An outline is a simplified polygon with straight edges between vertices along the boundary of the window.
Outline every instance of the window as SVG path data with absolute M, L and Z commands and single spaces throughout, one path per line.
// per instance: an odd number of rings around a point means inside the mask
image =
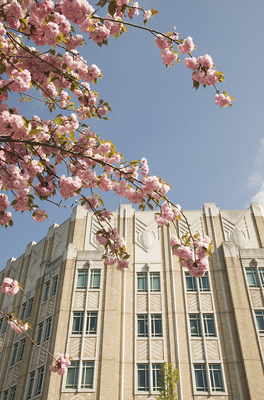
M 31 373 L 29 378 L 29 382 L 27 395 L 26 399 L 28 400 L 31 399 L 33 390 L 34 380 L 35 375 L 35 371 Z
M 153 391 L 159 391 L 160 387 L 159 386 L 159 381 L 161 377 L 160 374 L 161 364 L 153 364 L 152 366 L 153 382 Z
M 46 320 L 46 325 L 45 332 L 44 341 L 46 341 L 50 339 L 51 328 L 52 318 L 51 316 L 50 318 Z
M 139 315 L 137 316 L 138 322 L 138 336 L 145 337 L 149 336 L 148 335 L 148 315 Z
M 10 393 L 9 400 L 14 400 L 16 391 L 16 386 L 13 386 L 10 391 Z
M 43 301 L 46 301 L 48 298 L 49 293 L 50 281 L 49 281 L 45 283 L 44 292 Z
M 81 388 L 88 388 L 92 389 L 93 387 L 94 366 L 94 362 L 85 362 L 87 361 L 83 362 L 82 373 Z
M 260 334 L 264 333 L 264 311 L 255 311 L 256 318 L 259 331 Z
M 78 381 L 79 367 L 79 362 L 77 361 L 72 361 L 70 366 L 67 369 L 67 375 L 66 384 L 66 388 L 74 389 L 77 388 Z
M 81 334 L 83 330 L 83 323 L 84 313 L 82 312 L 74 312 L 73 315 L 73 319 L 72 334 Z
M 260 268 L 259 271 L 261 281 L 261 285 L 264 286 L 264 269 L 262 268 Z
M 3 400 L 8 400 L 8 396 L 9 390 L 6 390 L 3 395 Z
M 97 312 L 87 312 L 86 329 L 86 334 L 96 334 L 97 332 Z
M 8 324 L 7 325 L 7 320 L 5 319 L 3 319 L 2 334 L 6 332 Z
M 138 391 L 149 391 L 149 365 L 147 364 L 139 364 L 138 367 Z
M 212 314 L 204 314 L 203 316 L 204 326 L 204 330 L 205 336 L 216 336 L 214 320 L 214 315 Z
M 102 271 L 98 270 L 91 270 L 90 283 L 90 289 L 99 289 L 100 287 L 100 272 Z
M 28 318 L 32 315 L 31 314 L 32 309 L 33 301 L 35 299 L 31 298 L 28 303 L 26 318 Z
M 150 273 L 150 291 L 153 292 L 160 292 L 160 273 Z
M 247 270 L 246 268 L 246 273 L 249 287 L 258 287 L 258 282 L 255 268 L 248 268 Z
M 20 319 L 23 320 L 24 320 L 25 316 L 27 303 L 26 302 L 22 304 L 21 311 L 21 315 Z
M 18 347 L 18 343 L 15 343 L 13 347 L 12 358 L 11 356 L 11 361 L 10 365 L 13 365 L 15 363 Z
M 36 343 L 39 344 L 41 343 L 43 328 L 44 323 L 43 322 L 38 325 L 38 330 Z
M 42 389 L 43 380 L 44 374 L 44 367 L 43 367 L 38 370 L 37 382 L 36 385 L 35 396 L 40 394 Z
M 199 279 L 199 290 L 202 291 L 210 291 L 208 275 L 208 272 L 205 272 L 204 276 L 197 279 Z
M 200 316 L 199 314 L 190 314 L 189 316 L 190 326 L 191 336 L 193 336 L 200 337 L 201 335 Z
M 196 288 L 196 278 L 192 276 L 188 273 L 185 273 L 186 283 L 186 287 L 187 291 L 194 291 L 198 290 Z
M 152 337 L 156 337 L 160 336 L 161 338 L 162 334 L 162 316 L 160 315 L 151 315 L 151 331 Z
M 221 365 L 217 364 L 211 364 L 210 366 L 209 364 L 210 378 L 212 389 L 212 391 L 224 391 L 222 380 L 221 367 Z
M 206 373 L 206 369 L 204 364 L 195 364 L 194 367 L 195 376 L 196 388 L 197 391 L 208 391 L 207 378 Z
M 77 289 L 87 289 L 87 285 L 88 271 L 86 270 L 78 270 L 77 287 Z
M 53 278 L 53 279 L 52 285 L 51 296 L 54 296 L 55 295 L 57 291 L 58 281 L 58 276 L 57 276 Z
M 19 349 L 17 362 L 21 361 L 23 356 L 24 350 L 26 339 L 27 338 L 25 338 L 21 340 L 20 343 Z
M 147 273 L 138 273 L 137 276 L 137 286 L 138 292 L 147 292 Z

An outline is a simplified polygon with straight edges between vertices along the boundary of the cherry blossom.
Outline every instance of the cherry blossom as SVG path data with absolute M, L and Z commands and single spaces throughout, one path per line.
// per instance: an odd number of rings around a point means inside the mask
M 2 285 L 0 288 L 1 292 L 8 295 L 14 295 L 18 293 L 19 289 L 19 284 L 17 281 L 10 278 L 4 278 Z

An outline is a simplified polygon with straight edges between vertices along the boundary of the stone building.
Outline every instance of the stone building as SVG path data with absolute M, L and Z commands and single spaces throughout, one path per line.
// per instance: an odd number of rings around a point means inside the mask
M 17 279 L 24 289 L 15 296 L 0 295 L 0 309 L 7 312 L 15 309 L 18 317 L 32 324 L 31 336 L 52 354 L 69 352 L 73 360 L 64 377 L 50 372 L 51 357 L 20 334 L 15 334 L 2 318 L 0 322 L 0 400 L 143 400 L 157 398 L 159 368 L 164 361 L 171 363 L 181 372 L 178 386 L 179 400 L 205 399 L 218 400 L 264 400 L 263 358 L 264 347 L 264 208 L 258 203 L 251 204 L 248 210 L 221 211 L 213 204 L 206 203 L 201 210 L 186 212 L 192 231 L 208 235 L 215 241 L 209 271 L 202 279 L 193 278 L 180 267 L 169 246 L 171 231 L 168 227 L 158 229 L 154 221 L 154 213 L 150 211 L 138 212 L 129 205 L 121 205 L 111 221 L 125 238 L 130 256 L 130 269 L 120 272 L 113 266 L 105 267 L 101 259 L 103 252 L 95 237 L 98 225 L 92 214 L 81 207 L 74 208 L 71 218 L 59 226 L 51 226 L 46 237 L 38 243 L 31 242 L 22 256 L 8 261 L 4 271 L 0 272 L 0 283 L 5 276 Z M 179 222 L 180 233 L 187 231 L 184 222 Z

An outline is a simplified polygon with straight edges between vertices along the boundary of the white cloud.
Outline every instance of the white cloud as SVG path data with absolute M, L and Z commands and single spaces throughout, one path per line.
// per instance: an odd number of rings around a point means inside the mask
M 260 173 L 258 172 L 256 172 L 254 173 L 248 177 L 248 186 L 252 186 L 261 185 L 261 184 L 263 180 L 263 179 Z
M 264 139 L 261 139 L 260 146 L 260 148 L 257 155 L 255 159 L 255 164 L 257 165 L 261 164 L 264 160 Z
M 262 204 L 264 207 L 264 184 L 263 182 L 258 193 L 252 197 L 251 202 L 258 202 Z

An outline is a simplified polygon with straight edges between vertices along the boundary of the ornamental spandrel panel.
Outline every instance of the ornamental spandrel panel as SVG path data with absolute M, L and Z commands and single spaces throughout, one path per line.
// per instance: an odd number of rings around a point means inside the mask
M 81 338 L 70 338 L 69 343 L 69 353 L 71 356 L 72 357 L 80 357 L 81 349 Z
M 137 358 L 136 356 L 137 361 L 142 360 L 148 360 L 149 358 L 149 352 L 148 341 L 146 340 L 138 340 L 137 343 L 137 353 L 136 351 L 137 356 Z
M 31 365 L 31 369 L 35 369 L 37 367 L 38 363 L 39 356 L 40 352 L 40 348 L 35 348 L 34 350 L 33 348 L 32 354 Z
M 188 312 L 199 311 L 198 308 L 198 298 L 196 293 L 191 293 L 193 294 L 187 294 L 187 302 Z
M 6 388 L 11 386 L 11 385 L 13 374 L 14 367 L 10 368 L 9 368 L 6 379 L 5 386 Z
M 83 348 L 83 356 L 86 357 L 95 357 L 96 353 L 96 344 L 97 338 L 95 337 L 91 337 L 93 338 L 86 338 L 84 339 Z
M 21 363 L 19 364 L 17 364 L 14 368 L 13 374 L 12 385 L 16 384 L 17 382 L 18 377 L 19 373 L 19 371 Z
M 138 294 L 137 297 L 137 312 L 147 312 L 147 294 Z
M 191 343 L 192 356 L 193 360 L 205 360 L 205 357 L 203 344 L 202 339 L 194 339 L 196 340 L 192 340 Z
M 202 293 L 200 294 L 201 308 L 202 312 L 214 311 L 213 310 L 212 296 L 211 293 Z
M 85 292 L 75 292 L 75 295 L 73 308 L 76 309 L 84 309 L 85 307 Z
M 163 340 L 153 339 L 151 342 L 151 358 L 154 362 L 156 360 L 158 361 L 162 359 L 164 359 L 164 351 Z
M 263 303 L 261 295 L 260 290 L 259 288 L 255 289 L 251 289 L 249 290 L 252 302 L 253 308 L 259 308 L 263 307 Z
M 160 294 L 152 294 L 150 297 L 150 311 L 162 311 L 162 307 L 161 296 Z
M 47 317 L 53 314 L 54 307 L 55 297 L 54 295 L 48 302 L 47 309 Z
M 206 343 L 207 358 L 209 361 L 220 360 L 219 344 L 217 340 L 207 340 Z
M 42 350 L 40 352 L 38 364 L 40 365 L 46 362 L 47 353 L 45 352 L 47 351 L 43 350 L 48 348 L 49 343 L 44 343 L 43 345 L 44 349 L 40 349 Z
M 40 310 L 39 317 L 39 321 L 40 321 L 45 318 L 47 307 L 47 301 L 41 305 Z
M 99 307 L 100 292 L 95 291 L 91 292 L 91 290 L 88 294 L 87 304 L 87 308 L 90 309 L 98 309 Z
M 0 338 L 0 351 L 2 348 L 4 343 L 4 339 L 5 335 L 2 335 Z

